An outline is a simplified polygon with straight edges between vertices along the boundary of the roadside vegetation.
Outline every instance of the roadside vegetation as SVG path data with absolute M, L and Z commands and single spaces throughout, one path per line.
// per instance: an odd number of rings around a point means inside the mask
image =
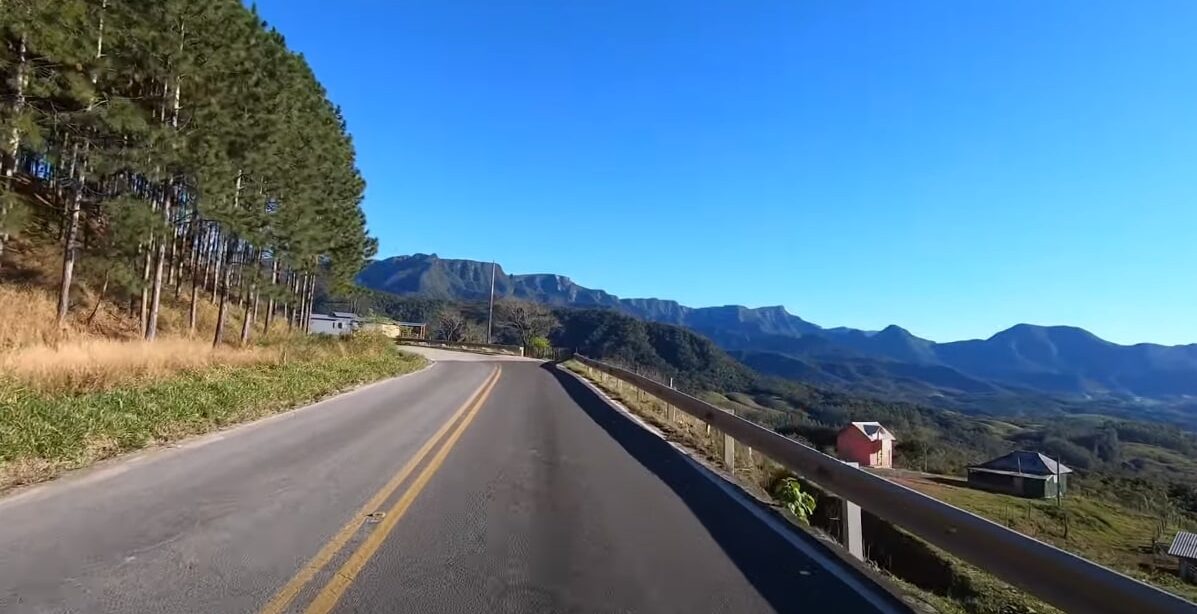
M 360 383 L 412 370 L 422 363 L 381 338 L 359 335 L 346 339 L 312 338 L 306 335 L 316 289 L 345 289 L 376 250 L 360 206 L 365 189 L 346 124 L 305 61 L 249 7 L 235 0 L 143 2 L 11 0 L 0 11 L 0 319 L 0 489 L 45 478 L 107 456 L 200 433 L 302 404 Z
M 53 289 L 41 283 L 0 284 L 0 490 L 51 478 L 61 472 L 125 452 L 182 439 L 309 403 L 353 386 L 418 369 L 425 363 L 422 358 L 397 351 L 392 341 L 381 335 L 359 334 L 344 338 L 310 336 L 297 326 L 277 325 L 268 331 L 264 319 L 249 322 L 250 341 L 242 344 L 234 333 L 216 347 L 211 342 L 220 307 L 207 299 L 197 303 L 195 331 L 189 324 L 190 306 L 186 298 L 162 297 L 159 334 L 154 341 L 144 340 L 139 317 L 92 294 L 85 283 L 65 324 L 59 326 L 54 319 L 56 304 Z M 53 275 L 44 259 L 28 258 L 39 246 L 21 241 L 6 261 L 8 273 L 21 272 L 24 279 L 37 281 Z M 244 313 L 225 318 L 227 333 L 244 329 Z
M 424 364 L 422 358 L 397 351 L 389 338 L 360 334 L 347 338 L 309 337 L 296 334 L 248 348 L 213 351 L 207 343 L 174 338 L 149 345 L 142 341 L 92 341 L 66 345 L 57 350 L 47 347 L 32 348 L 37 354 L 77 356 L 88 348 L 104 348 L 86 360 L 64 363 L 43 362 L 37 371 L 5 371 L 0 378 L 0 490 L 53 477 L 60 472 L 138 448 L 174 441 L 305 404 L 357 385 L 415 370 Z M 122 373 L 129 363 L 143 367 L 135 374 Z M 179 360 L 174 352 L 197 353 L 192 359 Z
M 557 323 L 546 334 L 552 345 L 631 369 L 832 454 L 837 431 L 851 420 L 879 420 L 898 435 L 897 470 L 889 475 L 933 496 L 1193 600 L 1197 592 L 1176 577 L 1175 560 L 1161 554 L 1178 529 L 1197 527 L 1197 436 L 1174 425 L 1099 415 L 1061 413 L 1050 416 L 971 414 L 931 406 L 843 393 L 796 381 L 764 376 L 741 364 L 710 341 L 683 328 L 638 320 L 609 310 L 547 308 Z M 1045 612 L 1053 609 L 987 574 L 866 513 L 865 536 L 868 559 L 920 602 L 944 612 Z M 732 473 L 745 489 L 782 507 L 799 498 L 784 488 L 788 474 L 769 460 L 737 448 L 735 467 L 731 471 L 724 465 L 722 436 L 685 415 L 671 415 L 665 403 L 628 386 L 586 373 L 579 363 L 566 362 L 565 366 L 591 379 L 613 397 L 711 465 Z M 960 485 L 966 466 L 999 456 L 1015 449 L 1038 450 L 1075 469 L 1063 506 L 971 490 Z M 433 321 L 445 311 L 462 327 L 485 325 L 486 305 L 394 296 L 366 290 L 358 297 L 365 309 L 416 321 Z M 816 503 L 807 516 L 810 526 L 834 536 L 838 530 L 835 499 L 816 484 L 799 478 L 794 483 Z
M 1197 531 L 1197 522 L 1163 501 L 1144 500 L 1138 507 L 1128 507 L 1115 498 L 1102 495 L 1102 491 L 1082 487 L 1059 500 L 1033 500 L 968 488 L 961 479 L 902 471 L 886 472 L 886 477 L 936 498 L 993 520 L 1017 531 L 1159 586 L 1193 601 L 1197 601 L 1197 586 L 1179 581 L 1176 558 L 1166 555 L 1168 544 L 1177 529 Z
M 664 401 L 574 361 L 566 361 L 565 367 L 595 384 L 608 395 L 657 428 L 669 439 L 684 446 L 705 462 L 733 477 L 739 485 L 762 501 L 769 501 L 790 513 L 794 520 L 817 531 L 831 542 L 838 533 L 838 500 L 815 484 L 792 475 L 777 463 L 742 446 L 735 446 L 735 467 L 729 468 L 724 460 L 723 437 L 700 421 L 680 411 L 671 411 Z M 959 612 L 1003 614 L 1056 611 L 1048 606 L 890 525 L 878 521 L 865 512 L 865 541 L 874 547 L 866 554 L 879 573 L 888 577 L 908 601 L 928 607 L 938 612 L 953 614 Z

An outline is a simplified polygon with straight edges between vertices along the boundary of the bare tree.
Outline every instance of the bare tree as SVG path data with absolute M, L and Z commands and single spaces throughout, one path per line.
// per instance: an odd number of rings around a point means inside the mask
M 433 333 L 437 339 L 453 343 L 466 341 L 469 334 L 469 323 L 460 310 L 452 307 L 444 307 L 437 313 L 434 324 Z
M 471 343 L 487 343 L 487 329 L 484 323 L 471 321 L 467 321 L 464 341 Z
M 496 305 L 496 318 L 500 323 L 501 327 L 511 332 L 525 349 L 531 347 L 533 340 L 539 338 L 545 338 L 552 332 L 559 327 L 559 323 L 551 310 L 542 305 L 525 301 L 505 300 Z

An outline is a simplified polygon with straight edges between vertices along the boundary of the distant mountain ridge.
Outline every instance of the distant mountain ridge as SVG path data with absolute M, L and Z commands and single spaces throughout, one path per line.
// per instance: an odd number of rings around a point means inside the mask
M 1197 396 L 1197 345 L 1167 346 L 1151 344 L 1117 345 L 1076 327 L 1020 324 L 985 339 L 939 343 L 917 337 L 895 324 L 878 331 L 822 327 L 787 312 L 782 306 L 753 308 L 738 306 L 694 308 L 656 298 L 623 299 L 604 291 L 580 286 L 566 276 L 550 274 L 510 275 L 499 266 L 495 272 L 495 296 L 517 298 L 557 306 L 612 308 L 645 320 L 685 326 L 715 341 L 747 364 L 766 373 L 843 385 L 918 390 L 930 395 L 942 393 L 993 394 L 1030 391 L 1083 397 L 1107 396 L 1125 399 L 1172 399 Z M 368 288 L 394 293 L 450 300 L 484 300 L 490 295 L 491 263 L 440 258 L 434 254 L 417 254 L 376 261 L 364 268 L 357 281 Z

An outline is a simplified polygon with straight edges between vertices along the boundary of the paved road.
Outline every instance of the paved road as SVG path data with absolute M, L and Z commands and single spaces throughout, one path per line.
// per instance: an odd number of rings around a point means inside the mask
M 670 447 L 600 401 L 583 384 L 538 363 L 432 352 L 443 361 L 420 373 L 371 386 L 290 414 L 108 465 L 0 500 L 0 612 L 677 612 L 874 611 L 886 603 L 850 587 L 867 584 L 857 574 L 812 559 Z

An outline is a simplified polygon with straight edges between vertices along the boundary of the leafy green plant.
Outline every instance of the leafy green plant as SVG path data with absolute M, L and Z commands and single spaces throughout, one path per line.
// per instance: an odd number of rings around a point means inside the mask
M 816 509 L 816 501 L 812 495 L 803 491 L 801 485 L 797 479 L 792 477 L 787 477 L 778 481 L 773 490 L 774 497 L 779 501 L 800 521 L 805 524 L 809 524 L 809 517 Z

